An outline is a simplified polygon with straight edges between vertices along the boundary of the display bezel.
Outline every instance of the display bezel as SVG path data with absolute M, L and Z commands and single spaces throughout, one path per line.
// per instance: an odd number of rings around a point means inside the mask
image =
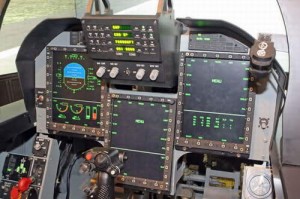
M 183 137 L 182 134 L 183 123 L 182 121 L 184 116 L 183 112 L 184 104 L 184 82 L 186 62 L 186 58 L 201 58 L 226 60 L 249 61 L 249 56 L 245 54 L 238 54 L 234 53 L 230 54 L 226 53 L 204 52 L 192 52 L 181 52 L 180 56 L 179 73 L 178 100 L 177 101 L 176 125 L 175 142 L 176 148 L 186 151 L 207 151 L 213 153 L 225 153 L 237 155 L 244 155 L 248 156 L 250 153 L 251 140 L 252 130 L 252 123 L 254 110 L 255 100 L 255 93 L 253 87 L 254 78 L 250 74 L 249 83 L 249 87 L 248 98 L 244 136 L 244 142 L 240 144 L 238 143 L 233 143 L 210 140 L 190 138 Z
M 104 136 L 104 131 L 102 117 L 103 113 L 102 112 L 102 107 L 103 101 L 106 95 L 107 89 L 106 84 L 102 82 L 101 85 L 101 96 L 99 96 L 100 110 L 100 124 L 99 128 L 88 127 L 84 126 L 69 124 L 53 122 L 52 118 L 53 118 L 52 108 L 53 80 L 53 66 L 54 68 L 53 58 L 54 52 L 77 53 L 87 53 L 87 49 L 84 47 L 66 47 L 48 46 L 46 49 L 46 126 L 48 130 L 52 130 L 48 133 L 59 134 L 64 134 L 69 131 L 68 136 L 70 133 L 74 133 L 74 135 L 82 135 L 85 137 L 89 136 L 98 138 Z
M 122 184 L 139 187 L 146 189 L 166 192 L 170 191 L 171 186 L 170 185 L 172 170 L 172 163 L 174 140 L 175 121 L 176 109 L 176 99 L 144 96 L 132 95 L 112 93 L 108 95 L 107 103 L 104 106 L 105 123 L 106 125 L 105 138 L 104 142 L 106 147 L 110 147 L 111 143 L 111 125 L 113 105 L 113 100 L 117 99 L 133 101 L 142 102 L 153 102 L 158 103 L 165 104 L 169 105 L 169 116 L 167 136 L 166 144 L 165 159 L 163 177 L 163 181 L 159 181 L 131 176 L 126 176 L 120 175 L 116 178 L 116 182 Z

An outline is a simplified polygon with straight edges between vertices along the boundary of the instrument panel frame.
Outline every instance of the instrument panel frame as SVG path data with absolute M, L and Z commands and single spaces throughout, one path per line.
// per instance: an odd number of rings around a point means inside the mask
M 248 101 L 246 117 L 245 130 L 244 134 L 245 136 L 244 142 L 242 144 L 232 143 L 227 143 L 219 141 L 207 140 L 203 139 L 203 140 L 191 138 L 186 138 L 181 136 L 182 132 L 183 124 L 183 109 L 184 103 L 183 99 L 184 93 L 184 89 L 185 64 L 186 58 L 202 58 L 226 60 L 248 61 L 250 59 L 247 54 L 229 53 L 210 52 L 202 51 L 182 51 L 180 54 L 178 84 L 178 90 L 177 109 L 176 118 L 175 141 L 175 148 L 185 151 L 199 152 L 204 151 L 211 153 L 222 154 L 226 153 L 230 155 L 234 154 L 239 157 L 242 156 L 250 156 L 251 139 L 253 119 L 255 103 L 255 94 L 253 85 L 255 80 L 254 77 L 249 74 L 249 84 Z

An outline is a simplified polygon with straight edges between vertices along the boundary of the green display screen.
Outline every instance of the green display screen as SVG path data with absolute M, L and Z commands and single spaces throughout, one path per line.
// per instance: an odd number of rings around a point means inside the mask
M 132 26 L 130 25 L 112 25 L 112 30 L 132 30 Z
M 115 45 L 116 44 L 127 45 L 134 45 L 134 40 L 114 40 Z
M 130 32 L 114 32 L 113 35 L 114 37 L 127 38 L 132 38 L 133 36 L 134 35 Z
M 117 48 L 116 46 L 116 51 L 119 52 L 134 52 L 137 50 L 133 47 L 128 47 L 118 46 Z

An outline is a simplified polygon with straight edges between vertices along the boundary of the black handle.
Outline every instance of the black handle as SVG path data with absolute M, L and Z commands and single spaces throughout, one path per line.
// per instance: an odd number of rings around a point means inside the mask
M 107 173 L 105 172 L 98 172 L 97 186 L 98 186 L 96 194 L 97 194 L 97 199 L 115 199 L 114 194 L 114 178 Z

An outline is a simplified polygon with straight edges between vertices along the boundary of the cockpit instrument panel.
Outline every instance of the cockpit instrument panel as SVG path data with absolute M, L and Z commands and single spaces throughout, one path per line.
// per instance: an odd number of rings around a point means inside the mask
M 100 125 L 101 120 L 100 116 L 101 108 L 101 94 L 104 90 L 101 84 L 101 80 L 97 78 L 95 69 L 86 53 L 86 49 L 82 48 L 52 47 L 47 47 L 47 75 L 46 79 L 47 87 L 47 128 L 51 130 L 69 132 L 83 134 L 93 136 L 101 136 Z
M 181 52 L 179 83 L 177 120 L 182 122 L 177 122 L 176 143 L 179 148 L 186 150 L 195 150 L 199 149 L 212 150 L 240 154 L 250 154 L 250 148 L 252 119 L 255 96 L 251 84 L 252 78 L 249 72 L 249 66 L 250 64 L 248 55 L 192 51 L 192 52 Z
M 121 174 L 117 179 L 119 183 L 147 188 L 152 190 L 169 191 L 173 149 L 174 125 L 175 108 L 176 104 L 174 99 L 150 97 L 119 94 L 111 94 L 111 108 L 109 133 L 107 136 L 110 147 L 126 152 L 127 159 Z

